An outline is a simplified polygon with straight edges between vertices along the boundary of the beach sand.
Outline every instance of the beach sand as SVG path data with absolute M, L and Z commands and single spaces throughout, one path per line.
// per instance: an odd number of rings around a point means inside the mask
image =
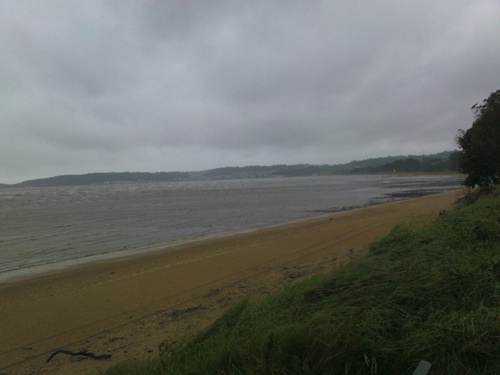
M 87 374 L 109 366 L 127 358 L 144 358 L 158 354 L 158 346 L 164 339 L 177 340 L 189 337 L 216 319 L 229 307 L 246 296 L 260 298 L 286 285 L 308 277 L 335 269 L 353 258 L 365 255 L 370 244 L 389 232 L 396 224 L 414 221 L 428 221 L 437 216 L 441 210 L 449 210 L 460 195 L 459 190 L 430 196 L 374 206 L 261 229 L 251 232 L 199 241 L 145 254 L 90 263 L 26 279 L 0 284 L 0 374 Z M 57 354 L 48 364 L 44 362 L 58 348 L 77 352 L 84 350 L 97 354 L 112 354 L 112 359 L 101 360 Z

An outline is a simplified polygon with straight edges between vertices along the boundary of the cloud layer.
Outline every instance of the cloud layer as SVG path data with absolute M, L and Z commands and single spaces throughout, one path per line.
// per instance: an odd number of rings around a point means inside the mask
M 107 171 L 160 171 L 195 170 L 234 165 L 293 163 L 339 163 L 362 158 L 402 154 L 430 153 L 454 149 L 453 139 L 458 128 L 468 128 L 473 120 L 470 107 L 499 88 L 500 66 L 500 7 L 497 0 L 379 1 L 258 1 L 246 2 L 190 0 L 85 0 L 38 1 L 34 0 L 4 0 L 0 4 L 0 182 L 18 182 L 25 179 L 62 174 Z

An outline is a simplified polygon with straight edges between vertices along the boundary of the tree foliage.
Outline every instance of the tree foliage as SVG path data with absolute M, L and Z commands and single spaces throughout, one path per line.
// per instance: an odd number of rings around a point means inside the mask
M 500 181 L 500 90 L 497 90 L 484 100 L 481 105 L 475 104 L 472 108 L 475 119 L 471 128 L 465 131 L 460 129 L 456 139 L 458 145 L 463 151 L 460 160 L 460 171 L 467 175 L 464 185 L 472 187 L 477 186 L 486 188 Z

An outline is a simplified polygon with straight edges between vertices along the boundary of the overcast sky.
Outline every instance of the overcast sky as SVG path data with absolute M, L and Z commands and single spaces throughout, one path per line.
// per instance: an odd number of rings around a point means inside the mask
M 12 183 L 34 178 L 94 172 L 201 170 L 224 166 L 267 165 L 286 163 L 334 164 L 380 156 L 435 153 L 456 148 L 453 141 L 458 129 L 470 128 L 473 118 L 470 108 L 500 87 L 500 0 L 362 0 L 282 0 L 230 0 L 0 0 L 0 182 Z

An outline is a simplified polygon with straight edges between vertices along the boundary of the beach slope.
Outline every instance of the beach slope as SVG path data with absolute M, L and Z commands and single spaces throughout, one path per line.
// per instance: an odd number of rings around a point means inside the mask
M 459 197 L 459 192 L 454 191 L 440 194 L 327 215 L 312 219 L 280 225 L 240 234 L 199 241 L 145 254 L 91 263 L 27 279 L 0 284 L 0 374 L 86 374 L 130 357 L 145 357 L 157 353 L 159 344 L 166 338 L 183 339 L 215 320 L 228 307 L 245 296 L 259 297 L 290 283 L 320 273 L 326 272 L 366 253 L 370 244 L 386 234 L 397 224 L 412 221 L 430 221 L 442 211 L 449 209 Z M 98 361 L 86 357 L 58 354 L 48 363 L 44 362 L 58 348 L 78 352 L 85 350 L 97 354 L 110 354 L 112 358 Z

